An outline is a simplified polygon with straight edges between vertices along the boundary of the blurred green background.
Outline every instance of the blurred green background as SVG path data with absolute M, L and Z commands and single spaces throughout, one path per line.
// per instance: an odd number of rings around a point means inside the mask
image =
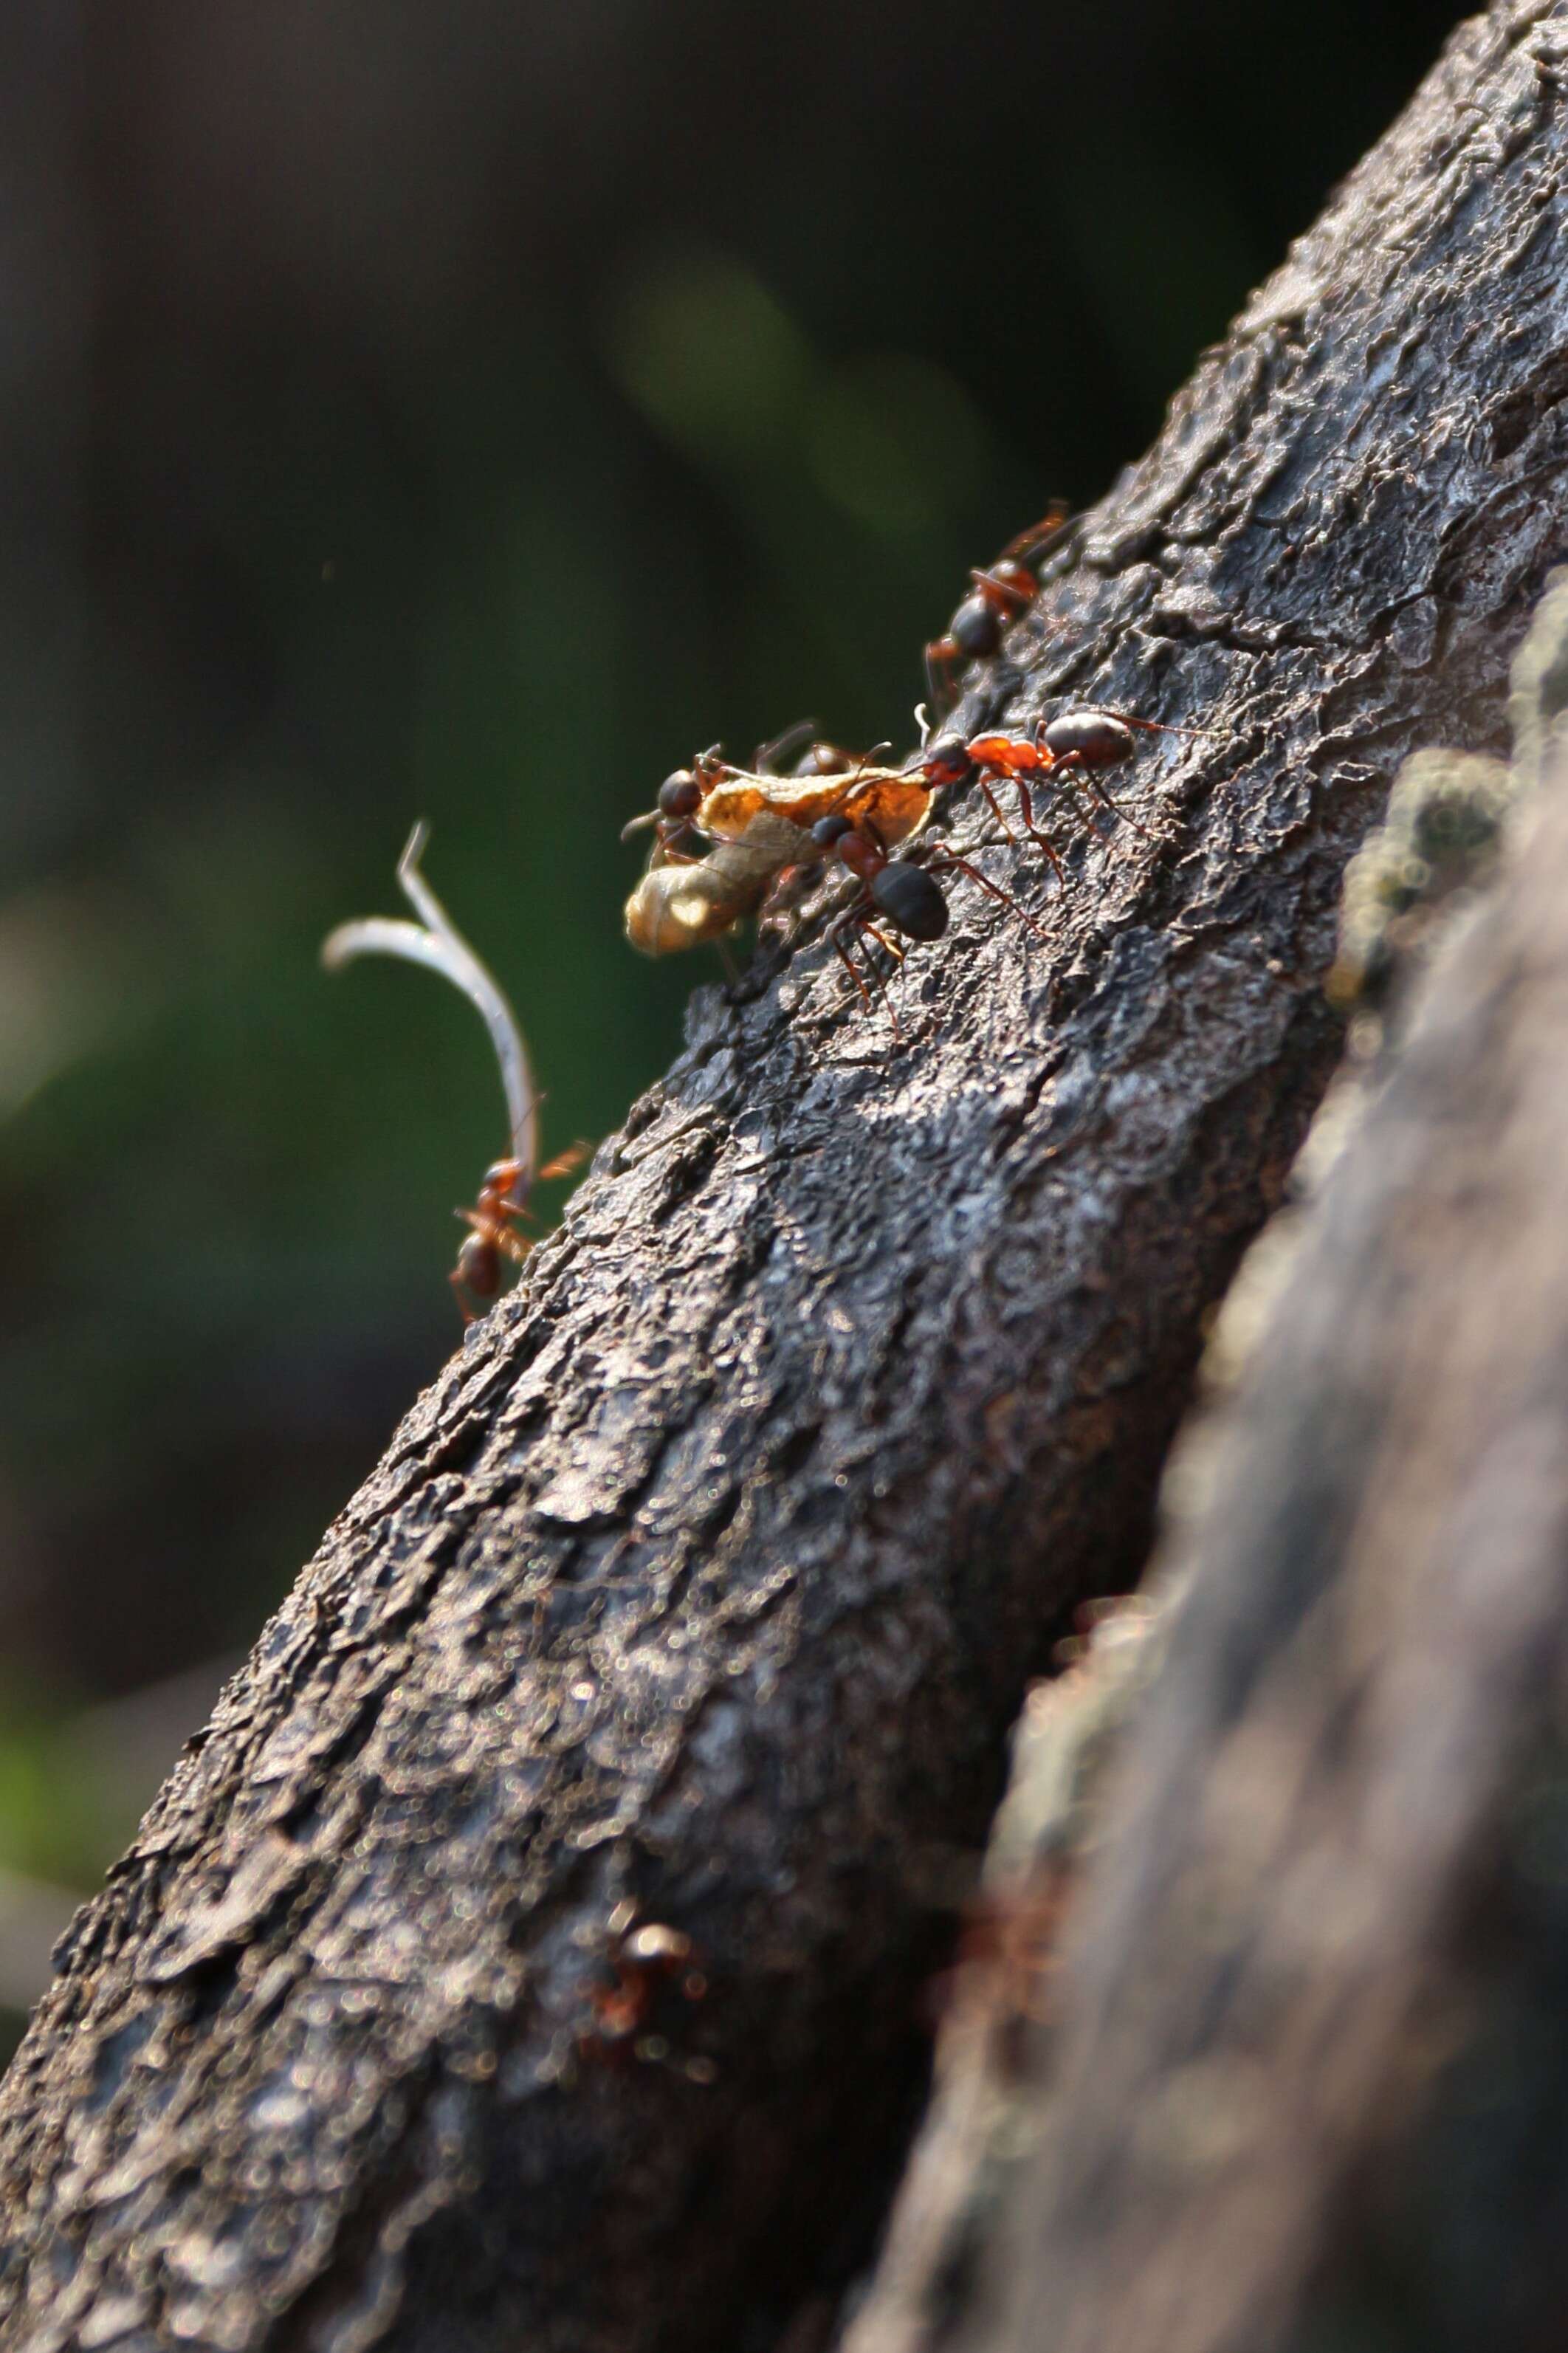
M 318 943 L 344 916 L 398 910 L 392 868 L 414 816 L 432 821 L 428 876 L 519 1004 L 548 1092 L 546 1150 L 606 1133 L 670 1057 L 702 958 L 650 968 L 623 948 L 618 916 L 640 855 L 616 834 L 668 770 L 716 736 L 742 750 L 806 712 L 845 742 L 910 735 L 921 641 L 942 627 L 965 575 L 1058 494 L 1087 501 L 1151 438 L 1168 394 L 1408 94 L 1453 20 L 1447 5 L 1109 1 L 1096 9 L 836 0 L 739 13 L 678 0 L 142 0 L 129 9 L 17 11 L 0 37 L 0 2027 L 37 1984 L 71 1891 L 91 1887 L 231 1665 L 460 1332 L 444 1276 L 458 1235 L 450 1213 L 505 1141 L 496 1075 L 475 1015 L 426 975 L 376 963 L 326 979 Z

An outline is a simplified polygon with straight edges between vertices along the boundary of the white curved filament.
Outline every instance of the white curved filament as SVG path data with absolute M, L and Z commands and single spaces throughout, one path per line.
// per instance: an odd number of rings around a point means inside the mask
M 363 955 L 386 955 L 423 965 L 444 975 L 467 997 L 481 1016 L 496 1053 L 507 1104 L 512 1155 L 521 1166 L 510 1195 L 514 1207 L 525 1207 L 538 1166 L 538 1099 L 525 1042 L 509 1002 L 497 981 L 456 927 L 420 871 L 419 861 L 429 835 L 422 820 L 416 825 L 396 868 L 400 887 L 422 920 L 419 924 L 387 916 L 356 919 L 337 926 L 321 945 L 321 961 L 329 971 Z

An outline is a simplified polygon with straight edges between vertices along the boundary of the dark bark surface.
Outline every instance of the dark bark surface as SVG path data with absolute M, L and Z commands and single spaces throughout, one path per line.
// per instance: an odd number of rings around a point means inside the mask
M 1005 2317 L 970 2306 L 931 2332 L 878 2334 L 877 2345 L 1215 2353 L 1336 2346 L 1524 2353 L 1561 2343 L 1568 2259 L 1568 754 L 1561 742 L 1507 880 L 1438 972 L 1399 1066 L 1331 1179 L 1234 1411 L 1163 1668 L 1129 1749 L 1071 1951 L 1044 2136 L 971 2274 L 976 2288 L 1014 2256 Z
M 1002 1776 L 1005 1728 L 1068 1601 L 1131 1580 L 1206 1311 L 1269 1205 L 1337 1049 L 1321 994 L 1341 870 L 1415 743 L 1497 743 L 1507 660 L 1548 565 L 1568 546 L 1568 305 L 1561 269 L 1563 5 L 1510 5 L 1462 32 L 1420 96 L 1176 402 L 1160 442 L 1095 513 L 967 710 L 1024 716 L 1062 693 L 1206 729 L 1202 740 L 1155 735 L 1117 789 L 1145 831 L 1054 811 L 1072 887 L 1000 846 L 983 853 L 1050 934 L 1048 949 L 962 878 L 948 940 L 916 951 L 891 987 L 910 1047 L 859 1013 L 816 930 L 745 1003 L 699 995 L 687 1052 L 609 1144 L 514 1298 L 477 1329 L 337 1524 L 68 1944 L 0 2099 L 0 2320 L 17 2347 L 559 2348 L 565 2353 L 770 2344 L 862 2255 L 919 2083 L 915 1992 L 931 1962 L 941 1857 L 978 1842 Z M 710 1988 L 671 2028 L 669 2057 L 614 2066 L 577 2056 L 589 1978 L 618 1903 L 697 1939 Z M 988 839 L 973 795 L 947 812 L 957 843 Z

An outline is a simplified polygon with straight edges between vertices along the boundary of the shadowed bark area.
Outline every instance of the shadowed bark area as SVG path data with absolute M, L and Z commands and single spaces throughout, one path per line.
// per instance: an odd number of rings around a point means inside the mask
M 1040 2152 L 1017 2172 L 955 2310 L 935 2330 L 877 2334 L 878 2346 L 1226 2353 L 1342 2346 L 1529 2353 L 1561 2342 L 1568 2250 L 1568 752 L 1560 734 L 1542 792 L 1502 889 L 1441 965 L 1399 1066 L 1331 1179 L 1234 1411 L 1163 1668 L 1131 1741 L 1069 1956 Z
M 1160 440 L 1049 565 L 1040 604 L 965 697 L 966 717 L 1025 719 L 1066 693 L 1206 732 L 1147 737 L 1117 822 L 1059 796 L 1050 818 L 1071 882 L 1002 844 L 975 794 L 954 795 L 941 822 L 1025 900 L 1048 946 L 960 876 L 951 933 L 889 981 L 908 1048 L 853 1001 L 816 917 L 736 1002 L 700 992 L 686 1052 L 609 1143 L 513 1299 L 479 1325 L 329 1535 L 95 1902 L 82 1912 L 0 2098 L 0 2318 L 21 2347 L 516 2348 L 603 2353 L 775 2345 L 864 2258 L 919 2092 L 918 1993 L 938 1941 L 943 1856 L 978 1844 L 1002 1778 L 1005 1730 L 1069 1601 L 1130 1582 L 1146 1547 L 1152 1489 L 1212 1302 L 1272 1201 L 1338 1046 L 1321 993 L 1342 869 L 1415 743 L 1497 741 L 1507 659 L 1568 522 L 1568 301 L 1559 271 L 1562 6 L 1510 5 L 1462 32 L 1416 100 L 1177 400 Z M 658 2050 L 618 2066 L 578 2050 L 617 1905 L 696 1940 L 707 1997 L 658 2013 Z

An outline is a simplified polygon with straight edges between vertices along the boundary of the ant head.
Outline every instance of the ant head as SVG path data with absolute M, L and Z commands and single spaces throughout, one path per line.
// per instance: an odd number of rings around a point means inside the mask
M 853 755 L 841 748 L 824 742 L 817 742 L 811 744 L 796 764 L 793 772 L 797 777 L 826 776 L 851 771 L 857 764 Z
M 696 812 L 703 797 L 703 786 L 690 769 L 680 769 L 668 776 L 659 788 L 657 799 L 658 812 L 666 818 L 687 818 Z
M 961 737 L 949 735 L 933 739 L 926 747 L 918 765 L 919 770 L 933 788 L 958 782 L 967 774 L 972 764 L 965 744 Z
M 482 1189 L 486 1194 L 506 1193 L 523 1173 L 524 1164 L 520 1159 L 513 1157 L 496 1161 L 487 1169 L 482 1183 Z
M 693 1952 L 690 1936 L 666 1925 L 655 1923 L 637 1927 L 627 1935 L 622 1947 L 624 1957 L 634 1966 L 669 1972 L 688 1960 Z
M 833 813 L 819 818 L 811 828 L 812 839 L 824 849 L 831 849 L 846 835 L 853 829 L 851 821 L 842 814 Z

